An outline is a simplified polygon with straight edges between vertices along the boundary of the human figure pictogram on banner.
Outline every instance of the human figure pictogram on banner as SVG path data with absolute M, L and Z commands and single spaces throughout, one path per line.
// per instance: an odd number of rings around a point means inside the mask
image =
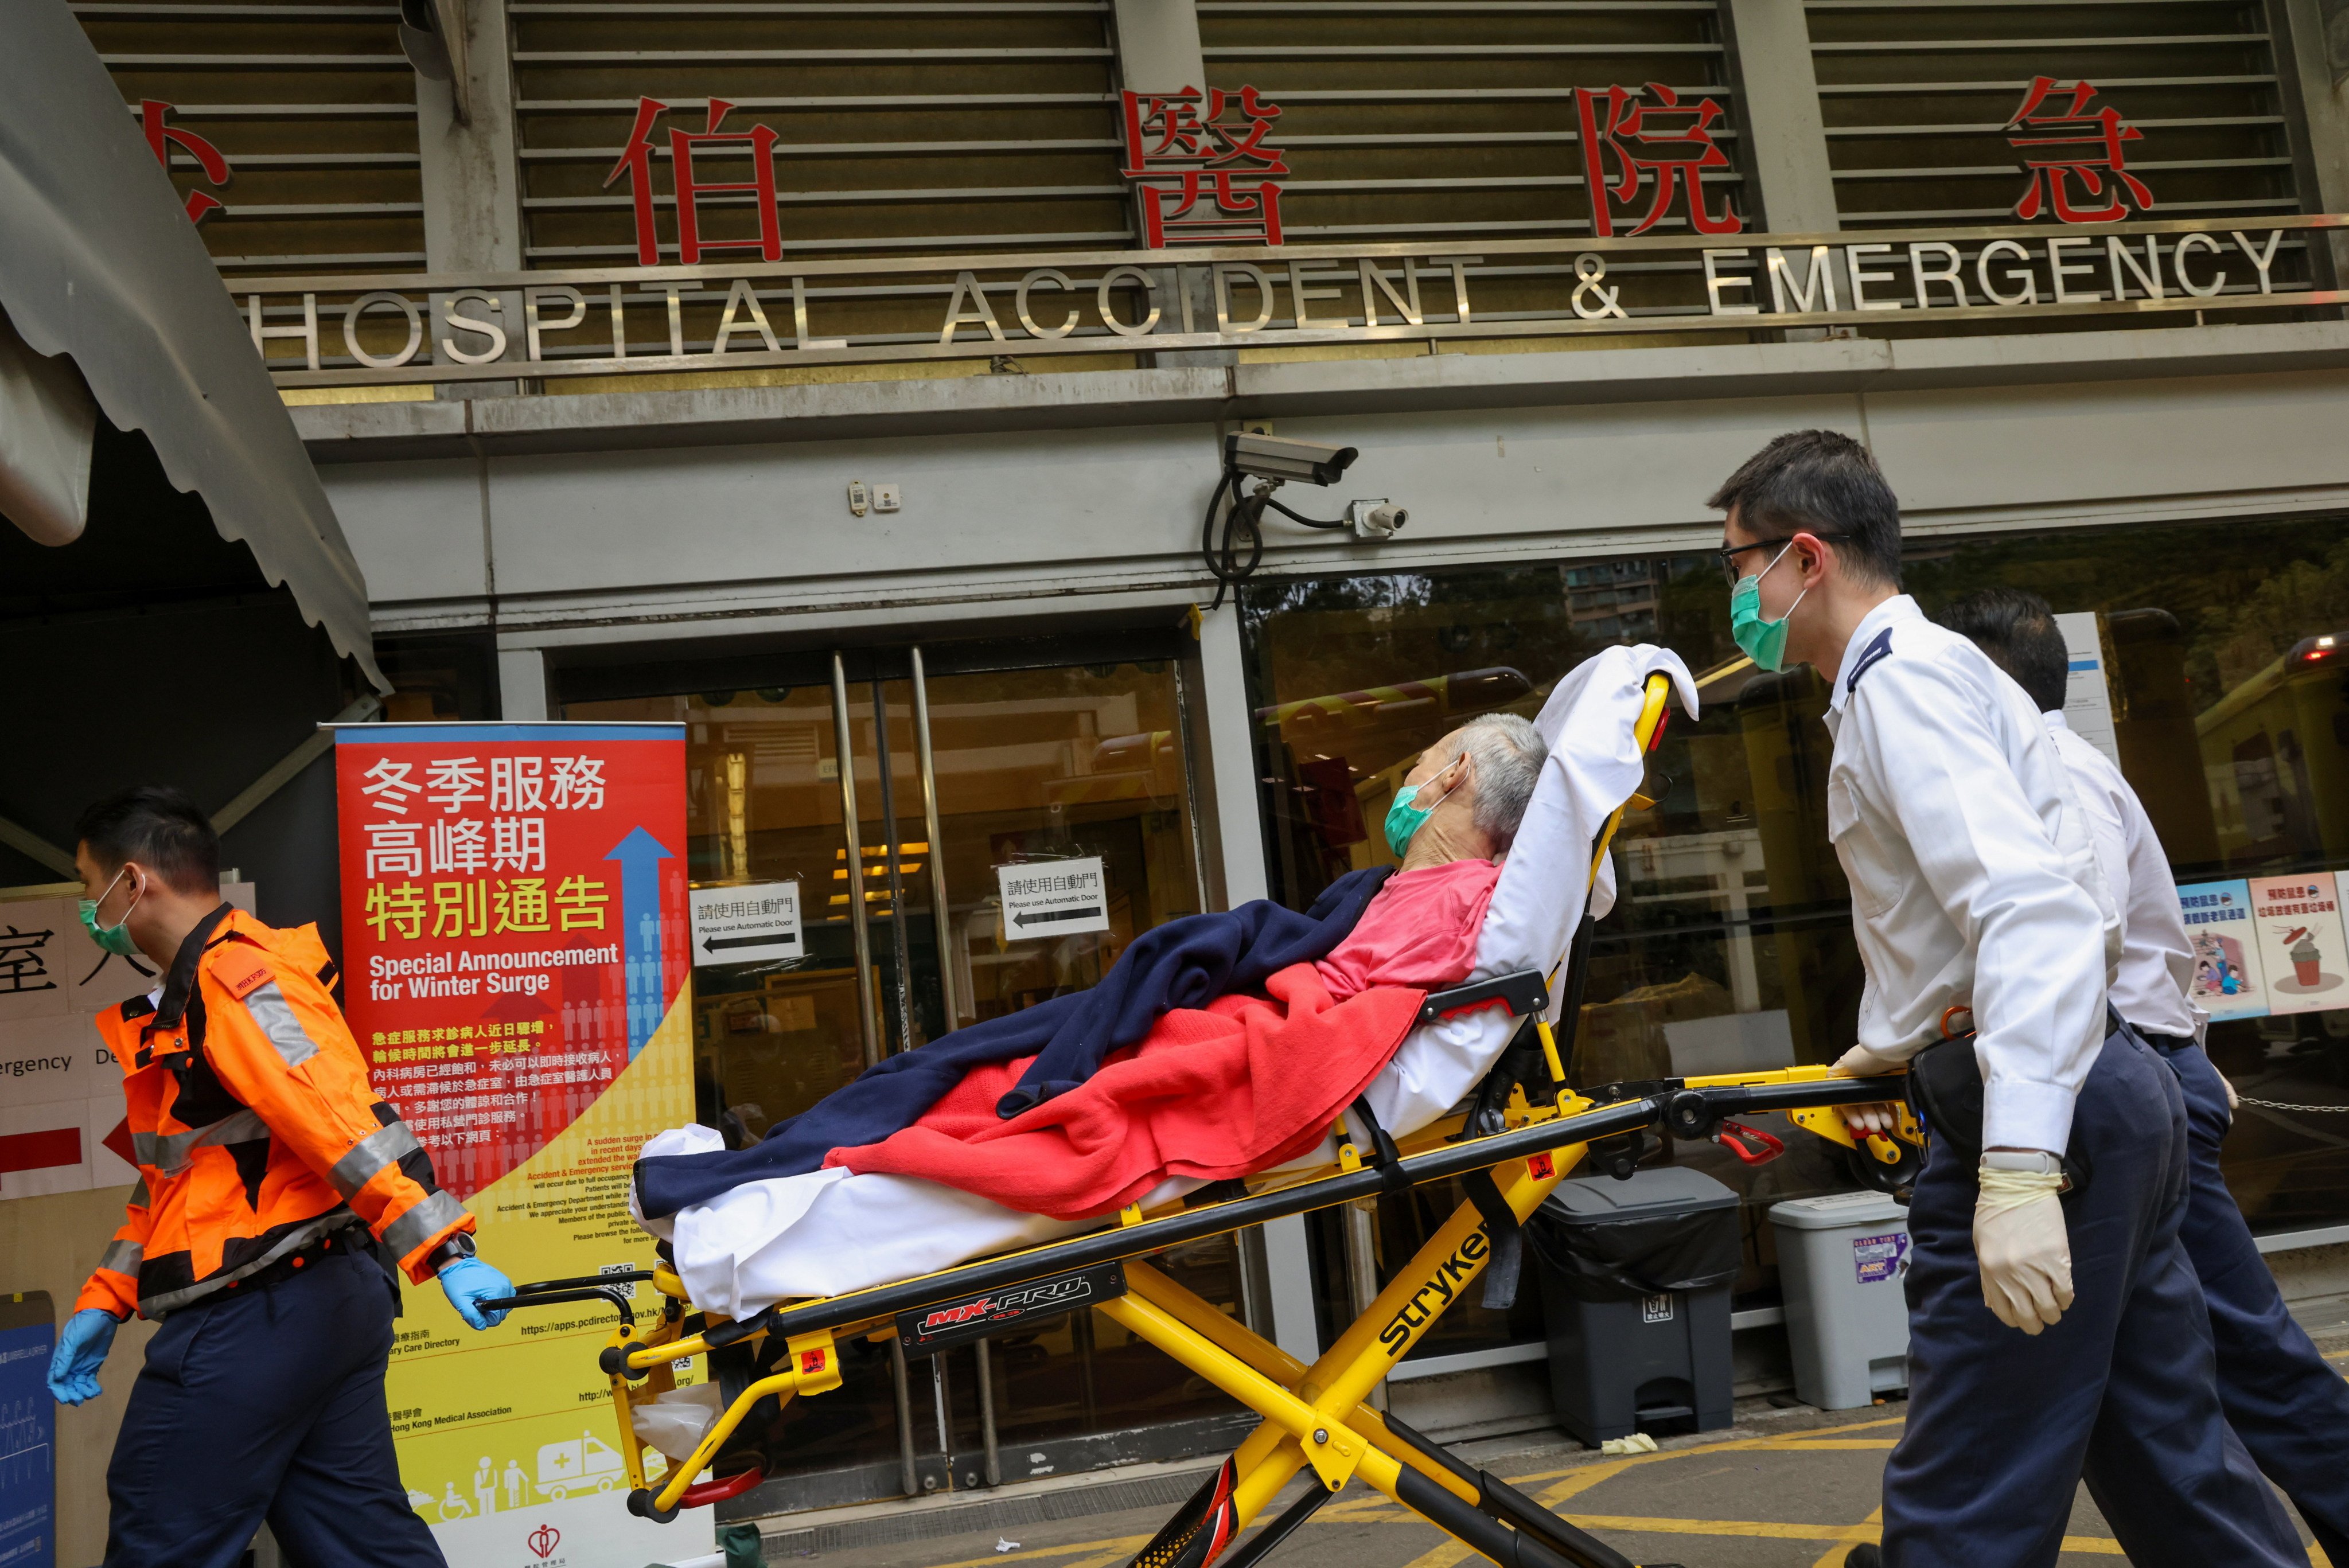
M 781 253 L 773 151 L 778 134 L 771 126 L 757 125 L 746 130 L 725 131 L 721 125 L 734 104 L 716 98 L 709 99 L 706 129 L 699 132 L 669 129 L 679 258 L 686 264 L 698 264 L 705 251 L 756 250 L 763 261 L 779 262 Z M 640 97 L 629 138 L 603 184 L 608 188 L 626 174 L 632 194 L 639 264 L 658 265 L 660 250 L 655 220 L 656 198 L 651 174 L 654 123 L 671 106 L 648 97 Z M 711 239 L 702 236 L 701 197 L 748 192 L 759 221 L 757 238 Z M 705 158 L 724 154 L 747 155 L 752 163 L 750 180 L 723 181 L 705 180 L 696 173 L 696 150 Z
M 198 134 L 165 122 L 176 106 L 161 100 L 143 99 L 140 105 L 141 128 L 151 150 L 168 172 L 171 166 L 170 147 L 175 144 L 195 158 L 207 181 L 215 186 L 226 186 L 233 173 L 226 159 L 212 142 Z M 190 191 L 183 205 L 191 222 L 199 223 L 212 211 L 224 209 L 223 201 L 203 191 Z
M 1266 139 L 1281 110 L 1250 86 L 1233 93 L 1187 87 L 1175 93 L 1123 92 L 1125 162 L 1121 173 L 1133 183 L 1142 209 L 1145 247 L 1155 250 L 1170 244 L 1281 244 L 1278 178 L 1289 174 L 1283 152 Z
M 1725 204 L 1717 217 L 1707 210 L 1701 182 L 1705 170 L 1730 169 L 1730 161 L 1716 141 L 1716 124 L 1724 113 L 1719 99 L 1705 98 L 1684 102 L 1672 88 L 1651 82 L 1643 90 L 1656 101 L 1647 103 L 1640 89 L 1622 87 L 1576 89 L 1576 107 L 1594 232 L 1600 238 L 1617 234 L 1611 205 L 1633 203 L 1644 179 L 1653 179 L 1654 191 L 1647 211 L 1629 232 L 1635 237 L 1654 228 L 1671 211 L 1676 192 L 1685 187 L 1689 222 L 1698 234 L 1740 233 L 1743 220 Z
M 2067 86 L 2042 75 L 2033 79 L 2022 102 L 2004 128 L 2010 145 L 2022 154 L 2030 182 L 2013 209 L 2017 219 L 2032 221 L 2049 210 L 2063 223 L 2116 222 L 2128 216 L 2125 195 L 2143 212 L 2157 204 L 2149 189 L 2125 168 L 2126 146 L 2143 138 L 2110 104 L 2088 112 L 2100 89 L 2082 79 Z M 2076 204 L 2069 184 L 2075 180 L 2080 187 Z

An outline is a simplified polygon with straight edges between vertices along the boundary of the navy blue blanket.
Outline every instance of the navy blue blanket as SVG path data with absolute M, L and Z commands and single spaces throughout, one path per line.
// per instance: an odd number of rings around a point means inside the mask
M 1095 986 L 962 1028 L 916 1050 L 888 1057 L 800 1115 L 777 1124 L 748 1149 L 639 1159 L 634 1179 L 641 1212 L 661 1219 L 747 1181 L 818 1170 L 832 1149 L 874 1144 L 915 1123 L 973 1067 L 1037 1056 L 997 1109 L 1006 1119 L 1085 1082 L 1110 1052 L 1138 1043 L 1171 1008 L 1199 1007 L 1228 993 L 1258 990 L 1269 976 L 1294 964 L 1324 958 L 1352 930 L 1392 868 L 1352 872 L 1331 885 L 1304 915 L 1266 900 L 1251 902 L 1232 912 L 1189 916 L 1155 927 L 1133 940 Z

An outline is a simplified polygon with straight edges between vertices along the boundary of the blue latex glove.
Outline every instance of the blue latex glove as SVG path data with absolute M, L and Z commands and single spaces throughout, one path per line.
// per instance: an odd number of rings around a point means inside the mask
M 465 1257 L 453 1260 L 439 1271 L 438 1277 L 451 1305 L 469 1326 L 478 1331 L 495 1326 L 507 1316 L 507 1309 L 486 1309 L 479 1305 L 483 1300 L 509 1297 L 513 1294 L 513 1285 L 503 1274 L 477 1257 Z
M 108 1355 L 119 1323 L 111 1314 L 96 1308 L 79 1310 L 69 1316 L 61 1330 L 47 1381 L 48 1389 L 59 1403 L 76 1407 L 99 1395 L 102 1390 L 96 1375 Z

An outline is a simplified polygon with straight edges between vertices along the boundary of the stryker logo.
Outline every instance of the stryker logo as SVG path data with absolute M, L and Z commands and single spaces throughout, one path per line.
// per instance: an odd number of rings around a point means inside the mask
M 939 1329 L 949 1328 L 980 1319 L 1001 1320 L 1040 1309 L 1060 1309 L 1092 1295 L 1091 1281 L 1082 1277 L 1065 1278 L 934 1310 L 923 1319 L 916 1332 L 926 1337 Z
M 1457 1249 L 1439 1264 L 1430 1277 L 1380 1331 L 1379 1338 L 1392 1359 L 1399 1359 L 1409 1346 L 1414 1334 L 1454 1300 L 1462 1285 L 1473 1276 L 1489 1251 L 1485 1232 L 1481 1227 L 1465 1237 Z M 1436 1298 L 1432 1305 L 1426 1300 L 1432 1295 Z

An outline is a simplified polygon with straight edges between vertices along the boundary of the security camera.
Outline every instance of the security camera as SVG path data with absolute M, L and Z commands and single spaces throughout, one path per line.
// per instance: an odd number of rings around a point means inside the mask
M 1358 456 L 1356 448 L 1336 448 L 1253 433 L 1235 432 L 1226 436 L 1226 466 L 1242 475 L 1278 481 L 1301 481 L 1325 486 L 1335 483 Z
M 1382 540 L 1391 538 L 1404 526 L 1408 519 L 1407 510 L 1381 498 L 1376 500 L 1355 500 L 1349 504 L 1347 521 L 1356 537 L 1364 540 Z

